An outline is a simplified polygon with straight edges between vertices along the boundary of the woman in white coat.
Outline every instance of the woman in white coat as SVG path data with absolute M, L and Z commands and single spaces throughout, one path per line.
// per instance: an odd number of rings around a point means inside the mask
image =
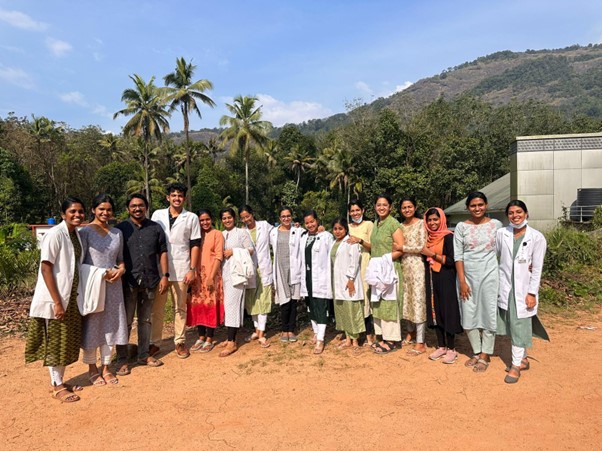
M 499 261 L 499 273 L 500 283 L 498 301 L 497 335 L 509 335 L 512 342 L 512 363 L 505 378 L 506 383 L 517 383 L 521 372 L 529 369 L 530 365 L 527 356 L 527 348 L 531 348 L 533 335 L 549 341 L 547 333 L 537 316 L 538 296 L 543 265 L 547 245 L 545 238 L 540 232 L 528 226 L 528 212 L 526 204 L 519 200 L 512 200 L 505 209 L 509 221 L 508 227 L 498 230 L 496 237 L 496 250 Z
M 270 233 L 270 244 L 272 248 L 274 258 L 273 265 L 273 279 L 275 295 L 275 302 L 280 306 L 281 320 L 281 333 L 280 342 L 297 342 L 297 337 L 294 332 L 296 324 L 297 303 L 301 296 L 300 292 L 302 269 L 300 242 L 303 229 L 292 227 L 292 209 L 288 207 L 282 207 L 279 213 L 280 225 L 272 229 Z
M 40 268 L 30 310 L 30 317 L 25 352 L 25 359 L 27 363 L 39 360 L 49 369 L 53 397 L 62 402 L 76 402 L 81 398 L 73 392 L 82 390 L 81 386 L 65 384 L 63 380 L 66 366 L 78 360 L 80 351 L 81 329 L 81 317 L 77 304 L 77 298 L 79 279 L 79 267 L 82 262 L 82 245 L 77 229 L 82 223 L 85 217 L 85 208 L 82 201 L 76 198 L 68 197 L 61 206 L 62 222 L 46 233 L 41 244 Z
M 359 349 L 358 339 L 360 334 L 366 331 L 364 319 L 363 303 L 364 297 L 363 286 L 361 274 L 361 253 L 360 244 L 351 242 L 348 235 L 349 231 L 347 220 L 341 217 L 334 220 L 332 224 L 332 231 L 335 241 L 331 248 L 330 257 L 331 261 L 336 329 L 344 332 L 347 338 L 339 345 L 339 349 L 353 347 Z
M 315 342 L 314 354 L 321 354 L 324 348 L 325 333 L 328 320 L 328 306 L 332 298 L 332 284 L 330 262 L 330 251 L 335 238 L 327 231 L 319 232 L 319 221 L 316 211 L 310 210 L 304 214 L 304 223 L 306 230 L 302 235 L 301 242 L 301 248 L 302 266 L 305 270 L 304 275 L 301 279 L 301 294 L 305 299 L 308 309 L 314 335 L 313 343 Z
M 273 282 L 273 270 L 269 246 L 270 232 L 274 227 L 266 221 L 256 221 L 253 209 L 246 204 L 239 212 L 240 217 L 250 235 L 255 247 L 255 251 L 252 257 L 256 268 L 257 279 L 255 288 L 247 288 L 245 296 L 245 308 L 253 320 L 255 331 L 246 341 L 258 340 L 259 344 L 265 348 L 269 347 L 270 343 L 265 336 L 266 325 L 268 315 L 271 311 L 272 305 L 273 292 L 272 288 Z

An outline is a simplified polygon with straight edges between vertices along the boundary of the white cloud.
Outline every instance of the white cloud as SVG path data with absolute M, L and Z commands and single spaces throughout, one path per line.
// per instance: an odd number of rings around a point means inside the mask
M 89 105 L 88 104 L 85 100 L 84 95 L 77 91 L 73 91 L 71 92 L 70 92 L 59 95 L 59 98 L 65 103 L 70 103 L 85 107 Z
M 113 113 L 109 112 L 107 108 L 103 105 L 98 104 L 90 111 L 94 114 L 105 118 L 112 119 L 113 119 Z
M 400 85 L 396 85 L 395 90 L 388 95 L 391 95 L 400 92 L 408 88 L 413 85 L 413 82 L 407 81 Z
M 0 9 L 0 20 L 14 27 L 34 31 L 44 31 L 48 27 L 46 23 L 40 22 L 33 19 L 28 15 L 18 11 L 12 11 Z
M 316 102 L 300 101 L 297 100 L 286 103 L 266 94 L 257 94 L 258 101 L 262 105 L 263 119 L 271 122 L 276 126 L 281 126 L 287 123 L 300 123 L 312 119 L 322 118 L 334 114 L 330 109 Z
M 21 69 L 17 68 L 0 66 L 0 79 L 6 82 L 20 87 L 26 89 L 33 89 L 35 86 L 33 79 L 28 73 Z
M 370 86 L 366 83 L 362 81 L 359 81 L 355 83 L 355 87 L 360 91 L 365 94 L 370 95 L 370 96 L 374 94 L 374 92 Z
M 92 54 L 95 61 L 99 62 L 103 60 L 104 58 L 104 57 L 101 53 L 97 52 L 93 52 L 93 54 Z
M 19 47 L 7 45 L 0 45 L 0 49 L 1 48 L 4 50 L 14 53 L 18 53 L 23 54 L 25 53 L 23 49 Z
M 52 38 L 46 38 L 46 44 L 47 48 L 57 57 L 61 57 L 65 55 L 72 50 L 72 45 L 67 42 Z

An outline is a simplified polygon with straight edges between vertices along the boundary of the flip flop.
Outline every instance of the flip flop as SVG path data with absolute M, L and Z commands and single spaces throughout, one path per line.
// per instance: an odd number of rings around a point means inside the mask
M 417 356 L 425 353 L 427 351 L 423 350 L 418 350 L 413 348 L 413 349 L 408 350 L 407 353 L 408 355 Z
M 215 346 L 213 342 L 208 342 L 206 341 L 203 345 L 200 351 L 202 353 L 207 353 L 211 351 Z
M 106 373 L 105 373 L 101 376 L 106 383 L 111 385 L 115 385 L 119 384 L 119 381 L 116 376 L 111 373 L 112 372 L 108 372 Z
M 261 347 L 263 348 L 267 348 L 271 346 L 271 345 L 270 341 L 265 338 L 266 337 L 262 337 L 257 339 Z
M 163 365 L 164 364 L 161 360 L 148 356 L 150 357 L 146 360 L 142 359 L 138 359 L 137 363 L 140 365 L 143 365 L 151 367 L 158 367 Z
M 244 339 L 245 342 L 248 343 L 255 340 L 259 339 L 258 333 L 254 332 L 252 334 Z

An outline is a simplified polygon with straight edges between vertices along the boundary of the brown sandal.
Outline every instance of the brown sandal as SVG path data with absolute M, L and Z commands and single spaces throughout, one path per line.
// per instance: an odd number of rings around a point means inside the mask
M 465 366 L 468 367 L 473 367 L 478 363 L 479 357 L 478 355 L 473 355 L 470 359 L 465 362 Z
M 62 403 L 72 403 L 80 400 L 81 398 L 76 394 L 69 390 L 69 389 L 65 387 L 57 391 L 53 390 L 52 397 L 58 400 Z
M 237 351 L 237 347 L 236 342 L 232 341 L 227 341 L 225 346 L 223 350 L 219 353 L 219 357 L 226 357 L 232 354 Z

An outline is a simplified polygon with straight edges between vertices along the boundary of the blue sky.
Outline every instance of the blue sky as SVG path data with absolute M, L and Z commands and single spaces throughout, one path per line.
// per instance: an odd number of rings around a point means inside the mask
M 323 117 L 345 111 L 345 104 L 359 98 L 367 102 L 399 90 L 420 79 L 475 58 L 501 50 L 523 51 L 527 49 L 560 48 L 575 44 L 602 43 L 602 9 L 597 1 L 528 1 L 329 0 L 149 1 L 109 0 L 32 0 L 12 1 L 0 0 L 0 118 L 12 112 L 19 116 L 46 116 L 75 128 L 96 124 L 106 131 L 119 132 L 126 118 L 112 119 L 113 113 L 123 108 L 121 93 L 133 85 L 128 76 L 137 73 L 146 80 L 155 75 L 160 86 L 164 75 L 174 70 L 176 58 L 183 56 L 197 65 L 195 79 L 207 78 L 213 82 L 215 90 L 208 92 L 217 104 L 216 108 L 201 107 L 203 119 L 192 118 L 191 129 L 218 126 L 220 117 L 226 113 L 223 105 L 238 94 L 259 96 L 265 118 L 277 125 Z M 182 121 L 176 111 L 170 121 L 172 131 L 182 130 Z

